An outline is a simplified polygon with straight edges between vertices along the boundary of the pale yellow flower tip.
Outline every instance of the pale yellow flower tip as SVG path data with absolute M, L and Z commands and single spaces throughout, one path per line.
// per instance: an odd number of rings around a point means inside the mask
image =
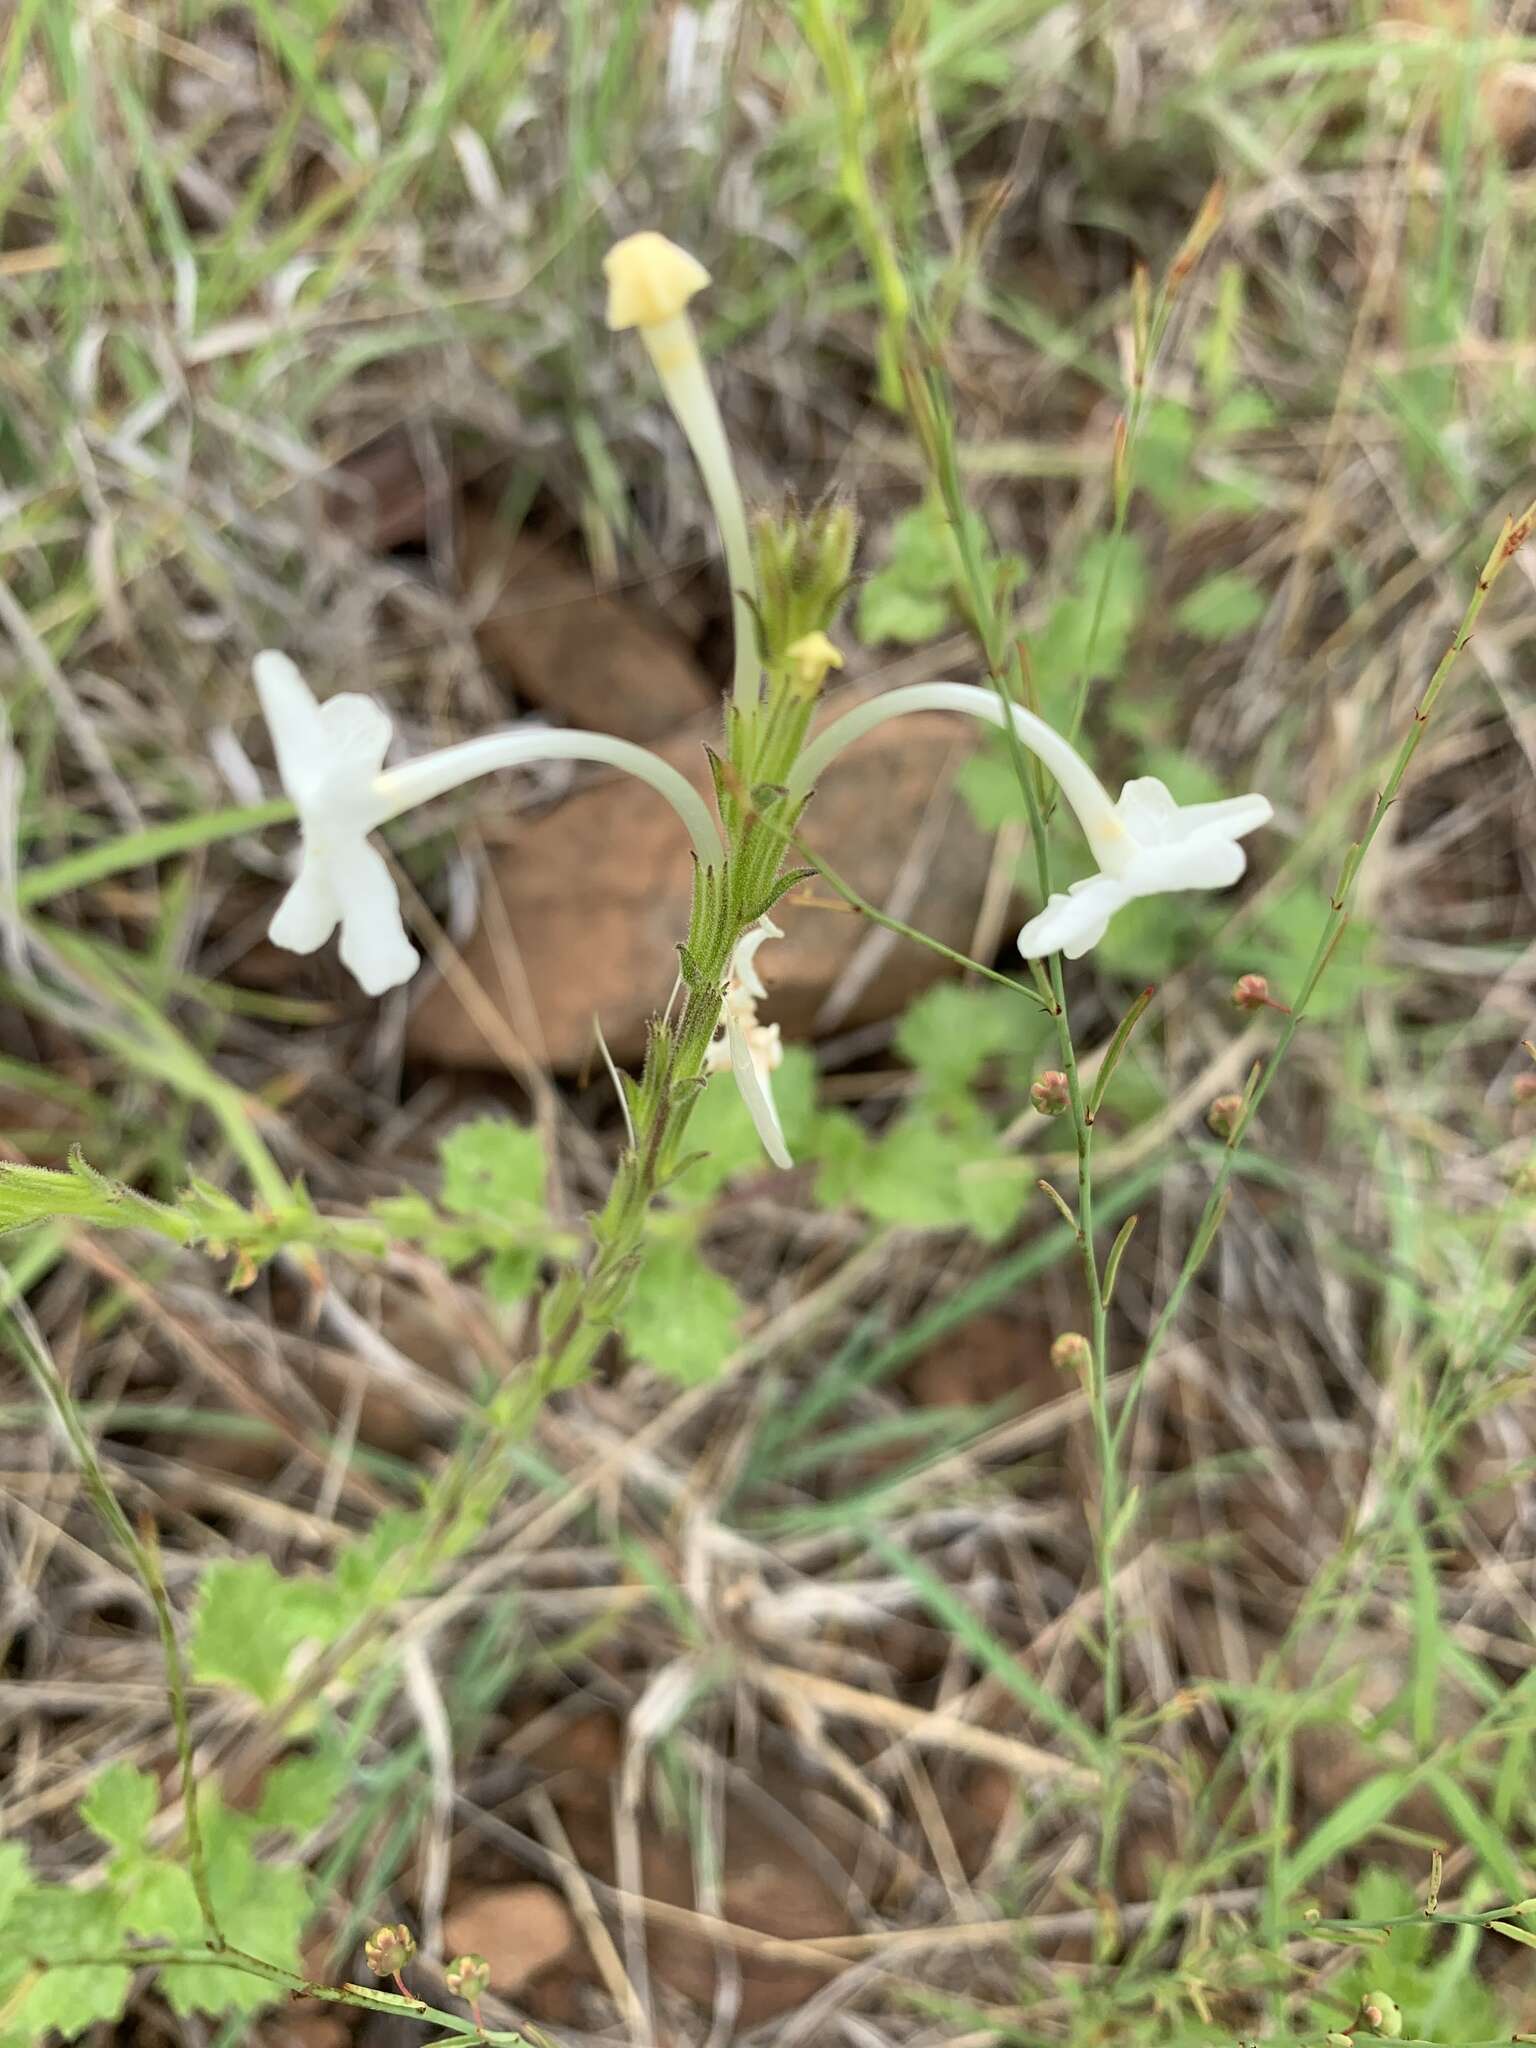
M 786 657 L 795 680 L 802 688 L 815 689 L 819 686 L 829 669 L 843 669 L 845 658 L 826 633 L 818 629 L 802 636 L 786 648 Z
M 606 320 L 611 331 L 656 325 L 677 317 L 695 293 L 710 283 L 710 274 L 695 257 L 657 231 L 649 230 L 630 235 L 613 246 L 602 263 L 609 285 Z

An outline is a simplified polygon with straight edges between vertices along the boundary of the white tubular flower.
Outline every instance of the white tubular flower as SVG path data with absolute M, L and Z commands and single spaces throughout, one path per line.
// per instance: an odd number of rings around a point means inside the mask
M 657 372 L 665 394 L 696 458 L 719 529 L 731 586 L 735 656 L 733 699 L 739 711 L 750 713 L 756 706 L 759 676 L 755 627 L 756 581 L 746 516 L 727 438 L 686 305 L 711 279 L 698 260 L 660 233 L 648 230 L 629 236 L 610 248 L 603 265 L 609 288 L 606 318 L 611 331 L 636 328 Z
M 1045 908 L 1025 925 L 1017 940 L 1023 958 L 1039 958 L 1058 951 L 1079 958 L 1102 938 L 1111 915 L 1133 899 L 1161 893 L 1230 886 L 1245 872 L 1246 856 L 1238 840 L 1272 819 L 1269 799 L 1257 794 L 1181 807 L 1158 779 L 1144 778 L 1127 783 L 1117 804 L 1071 744 L 1033 713 L 980 686 L 943 682 L 894 690 L 858 706 L 820 733 L 803 752 L 789 780 L 790 796 L 804 796 L 830 760 L 847 745 L 887 719 L 917 711 L 956 710 L 1001 728 L 1010 721 L 1019 742 L 1048 767 L 1077 817 L 1101 871 L 1050 898 Z
M 1160 780 L 1148 777 L 1126 783 L 1112 814 L 1124 835 L 1099 873 L 1051 896 L 1043 910 L 1023 927 L 1018 938 L 1019 953 L 1028 960 L 1058 951 L 1077 959 L 1100 941 L 1114 912 L 1138 897 L 1191 890 L 1224 888 L 1238 881 L 1246 867 L 1246 854 L 1238 839 L 1268 822 L 1273 814 L 1269 800 L 1258 794 L 1181 807 Z
M 366 836 L 383 819 L 374 790 L 393 734 L 390 718 L 374 700 L 349 692 L 318 704 L 292 660 L 270 649 L 256 657 L 253 674 L 284 787 L 298 810 L 302 841 L 298 873 L 271 922 L 270 937 L 281 947 L 302 955 L 317 951 L 340 925 L 342 960 L 369 995 L 377 995 L 411 977 L 420 957 L 404 931 L 396 888 L 384 860 Z
M 766 916 L 745 933 L 734 949 L 722 1012 L 722 1034 L 713 1041 L 706 1058 L 706 1070 L 712 1074 L 730 1069 L 768 1156 L 777 1167 L 788 1169 L 792 1164 L 772 1092 L 770 1074 L 781 1064 L 783 1053 L 779 1025 L 759 1022 L 756 1005 L 766 998 L 766 989 L 755 966 L 755 955 L 765 940 L 783 937 L 782 931 Z
M 412 977 L 420 957 L 404 932 L 396 888 L 382 855 L 370 844 L 367 835 L 390 819 L 483 774 L 540 760 L 579 759 L 622 768 L 646 782 L 670 803 L 688 830 L 702 865 L 722 865 L 726 854 L 717 828 L 702 798 L 676 769 L 646 749 L 608 735 L 538 729 L 494 732 L 387 770 L 382 765 L 392 737 L 391 720 L 375 700 L 348 692 L 318 704 L 293 661 L 270 649 L 256 656 L 253 672 L 284 787 L 298 811 L 302 845 L 298 873 L 268 928 L 275 943 L 298 954 L 314 953 L 340 925 L 342 960 L 368 994 L 376 996 Z

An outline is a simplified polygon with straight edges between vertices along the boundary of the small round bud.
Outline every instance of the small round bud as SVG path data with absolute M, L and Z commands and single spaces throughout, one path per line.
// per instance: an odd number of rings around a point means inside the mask
M 1211 1104 L 1207 1112 L 1206 1121 L 1212 1132 L 1219 1137 L 1230 1138 L 1237 1127 L 1244 1108 L 1244 1099 L 1240 1094 L 1230 1093 L 1218 1097 Z
M 699 260 L 657 231 L 643 231 L 624 238 L 610 249 L 602 264 L 609 288 L 606 319 L 610 331 L 659 325 L 679 315 L 695 293 L 710 283 L 710 275 Z
M 1404 2020 L 1400 2008 L 1386 1993 L 1372 1989 L 1363 1997 L 1354 2028 L 1381 2039 L 1400 2039 L 1404 2032 Z
M 1231 997 L 1233 1004 L 1241 1010 L 1252 1012 L 1272 1005 L 1267 977 L 1256 973 L 1248 973 L 1239 977 L 1232 986 Z
M 1526 1104 L 1536 1099 L 1536 1072 L 1522 1072 L 1515 1077 L 1511 1090 L 1514 1101 L 1518 1104 Z
M 1066 1074 L 1058 1070 L 1047 1070 L 1039 1075 L 1031 1085 L 1030 1098 L 1034 1109 L 1044 1116 L 1055 1117 L 1064 1113 L 1070 1106 L 1070 1088 Z
M 1536 1162 L 1528 1161 L 1516 1170 L 1511 1177 L 1510 1185 L 1514 1193 L 1523 1198 L 1536 1194 Z
M 402 1924 L 380 1926 L 365 1942 L 365 1956 L 369 1969 L 381 1977 L 396 1976 L 410 1964 L 416 1954 L 416 1943 L 409 1929 Z
M 490 1965 L 480 1955 L 470 1954 L 455 1958 L 445 1969 L 445 1983 L 450 1994 L 476 2004 L 489 1988 L 491 1976 Z
M 1051 1347 L 1050 1358 L 1052 1366 L 1060 1370 L 1084 1374 L 1089 1370 L 1092 1360 L 1091 1347 L 1086 1337 L 1076 1332 L 1065 1332 L 1056 1337 Z

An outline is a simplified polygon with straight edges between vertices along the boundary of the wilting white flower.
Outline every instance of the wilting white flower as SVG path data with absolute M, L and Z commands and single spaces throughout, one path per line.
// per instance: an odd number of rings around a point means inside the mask
M 767 1153 L 775 1165 L 788 1169 L 792 1164 L 773 1096 L 770 1076 L 781 1064 L 783 1053 L 779 1026 L 758 1021 L 757 1006 L 768 994 L 755 965 L 755 954 L 766 940 L 784 935 L 766 916 L 744 934 L 733 952 L 722 1013 L 722 1032 L 711 1045 L 705 1063 L 710 1073 L 731 1071 Z
M 1116 832 L 1101 818 L 1090 837 L 1102 871 L 1052 895 L 1043 909 L 1020 932 L 1017 945 L 1024 959 L 1039 958 L 1058 951 L 1075 960 L 1100 941 L 1114 912 L 1136 898 L 1164 893 L 1228 887 L 1245 871 L 1246 855 L 1239 838 L 1269 822 L 1273 814 L 1269 800 L 1258 794 L 1181 807 L 1159 779 L 1147 777 L 1128 782 L 1111 813 Z
M 820 732 L 802 754 L 788 780 L 791 798 L 804 797 L 829 761 L 847 745 L 890 718 L 921 711 L 958 711 L 999 727 L 1011 722 L 1018 742 L 1045 763 L 1077 817 L 1101 872 L 1051 896 L 1043 910 L 1023 927 L 1017 944 L 1026 960 L 1060 952 L 1077 959 L 1101 939 L 1113 913 L 1135 898 L 1163 893 L 1230 886 L 1245 872 L 1246 856 L 1238 841 L 1272 819 L 1270 800 L 1257 793 L 1181 807 L 1160 780 L 1146 777 L 1127 783 L 1115 804 L 1091 767 L 1070 743 L 1037 715 L 976 685 L 941 682 L 905 687 L 866 701 Z
M 297 808 L 301 834 L 300 868 L 271 923 L 270 936 L 277 945 L 302 955 L 317 951 L 340 925 L 342 960 L 369 995 L 377 995 L 413 975 L 420 957 L 404 931 L 396 888 L 383 857 L 366 836 L 391 813 L 380 802 L 376 786 L 393 733 L 390 718 L 373 699 L 347 692 L 318 704 L 292 660 L 271 649 L 256 656 L 253 673 L 284 787 Z

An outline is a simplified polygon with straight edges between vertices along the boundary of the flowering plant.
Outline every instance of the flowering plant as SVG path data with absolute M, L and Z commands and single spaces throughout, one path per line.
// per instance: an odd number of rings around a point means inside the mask
M 780 934 L 769 918 L 775 901 L 805 873 L 783 864 L 817 777 L 841 750 L 884 721 L 913 711 L 954 710 L 1002 727 L 1054 774 L 1099 863 L 1099 873 L 1050 899 L 1018 936 L 1022 957 L 1081 956 L 1102 936 L 1112 912 L 1139 895 L 1230 885 L 1245 869 L 1240 839 L 1272 816 L 1262 795 L 1181 808 L 1158 780 L 1131 781 L 1114 803 L 1085 759 L 1047 723 L 997 690 L 941 681 L 870 698 L 806 742 L 812 712 L 827 674 L 843 660 L 830 635 L 852 563 L 852 515 L 835 504 L 804 520 L 763 521 L 755 551 L 726 436 L 687 308 L 709 277 L 696 258 L 649 230 L 618 243 L 606 258 L 609 327 L 637 329 L 696 458 L 720 530 L 731 586 L 736 651 L 724 756 L 716 764 L 718 823 L 684 777 L 649 750 L 615 738 L 579 732 L 507 729 L 386 770 L 391 723 L 380 705 L 348 692 L 318 705 L 291 660 L 271 649 L 256 657 L 255 678 L 284 785 L 299 814 L 300 867 L 269 928 L 278 945 L 311 953 L 340 928 L 342 961 L 371 995 L 409 979 L 418 963 L 385 862 L 368 835 L 400 813 L 470 779 L 537 759 L 585 759 L 623 769 L 643 779 L 672 805 L 691 837 L 696 861 L 693 913 L 681 951 L 682 1012 L 655 1020 L 640 1082 L 624 1086 L 629 1140 L 587 1258 L 560 1277 L 546 1303 L 536 1386 L 558 1385 L 583 1372 L 601 1332 L 622 1304 L 648 1205 L 680 1166 L 690 1111 L 705 1074 L 730 1068 L 772 1163 L 791 1165 L 770 1082 L 781 1055 L 779 1027 L 757 1016 L 768 992 L 754 963 L 762 943 Z

